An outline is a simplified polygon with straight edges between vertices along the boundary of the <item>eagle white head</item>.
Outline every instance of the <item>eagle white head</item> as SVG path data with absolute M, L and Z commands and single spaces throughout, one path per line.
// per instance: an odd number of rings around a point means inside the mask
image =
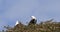
M 15 25 L 19 24 L 18 20 L 17 20 Z
M 32 19 L 36 19 L 36 17 L 35 16 L 31 16 Z

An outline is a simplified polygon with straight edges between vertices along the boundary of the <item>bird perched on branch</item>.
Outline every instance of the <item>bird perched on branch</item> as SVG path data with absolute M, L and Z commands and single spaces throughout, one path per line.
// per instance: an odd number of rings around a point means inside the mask
M 17 19 L 15 26 L 20 23 L 19 22 L 19 21 Z
M 36 24 L 37 20 L 35 16 L 31 16 L 32 19 L 30 20 L 29 25 L 32 24 Z

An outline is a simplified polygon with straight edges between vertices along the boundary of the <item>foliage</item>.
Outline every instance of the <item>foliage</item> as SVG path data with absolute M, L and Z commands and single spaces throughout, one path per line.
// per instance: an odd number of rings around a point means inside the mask
M 24 25 L 21 23 L 17 25 L 10 29 L 7 29 L 6 32 L 60 32 L 60 22 L 50 21 L 51 20 L 47 21 L 41 22 L 39 24 L 35 24 L 34 26 L 34 24 L 28 25 Z

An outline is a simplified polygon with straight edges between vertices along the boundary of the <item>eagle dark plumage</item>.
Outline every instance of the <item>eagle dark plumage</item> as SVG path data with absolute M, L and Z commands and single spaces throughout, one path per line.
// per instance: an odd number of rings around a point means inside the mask
M 29 25 L 32 24 L 36 24 L 37 20 L 35 16 L 31 16 L 32 19 L 31 20 L 29 23 Z

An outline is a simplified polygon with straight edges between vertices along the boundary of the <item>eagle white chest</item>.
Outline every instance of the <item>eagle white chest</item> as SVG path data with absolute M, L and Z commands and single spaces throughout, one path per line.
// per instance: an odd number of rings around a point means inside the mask
M 19 22 L 17 20 L 15 25 L 19 24 Z

